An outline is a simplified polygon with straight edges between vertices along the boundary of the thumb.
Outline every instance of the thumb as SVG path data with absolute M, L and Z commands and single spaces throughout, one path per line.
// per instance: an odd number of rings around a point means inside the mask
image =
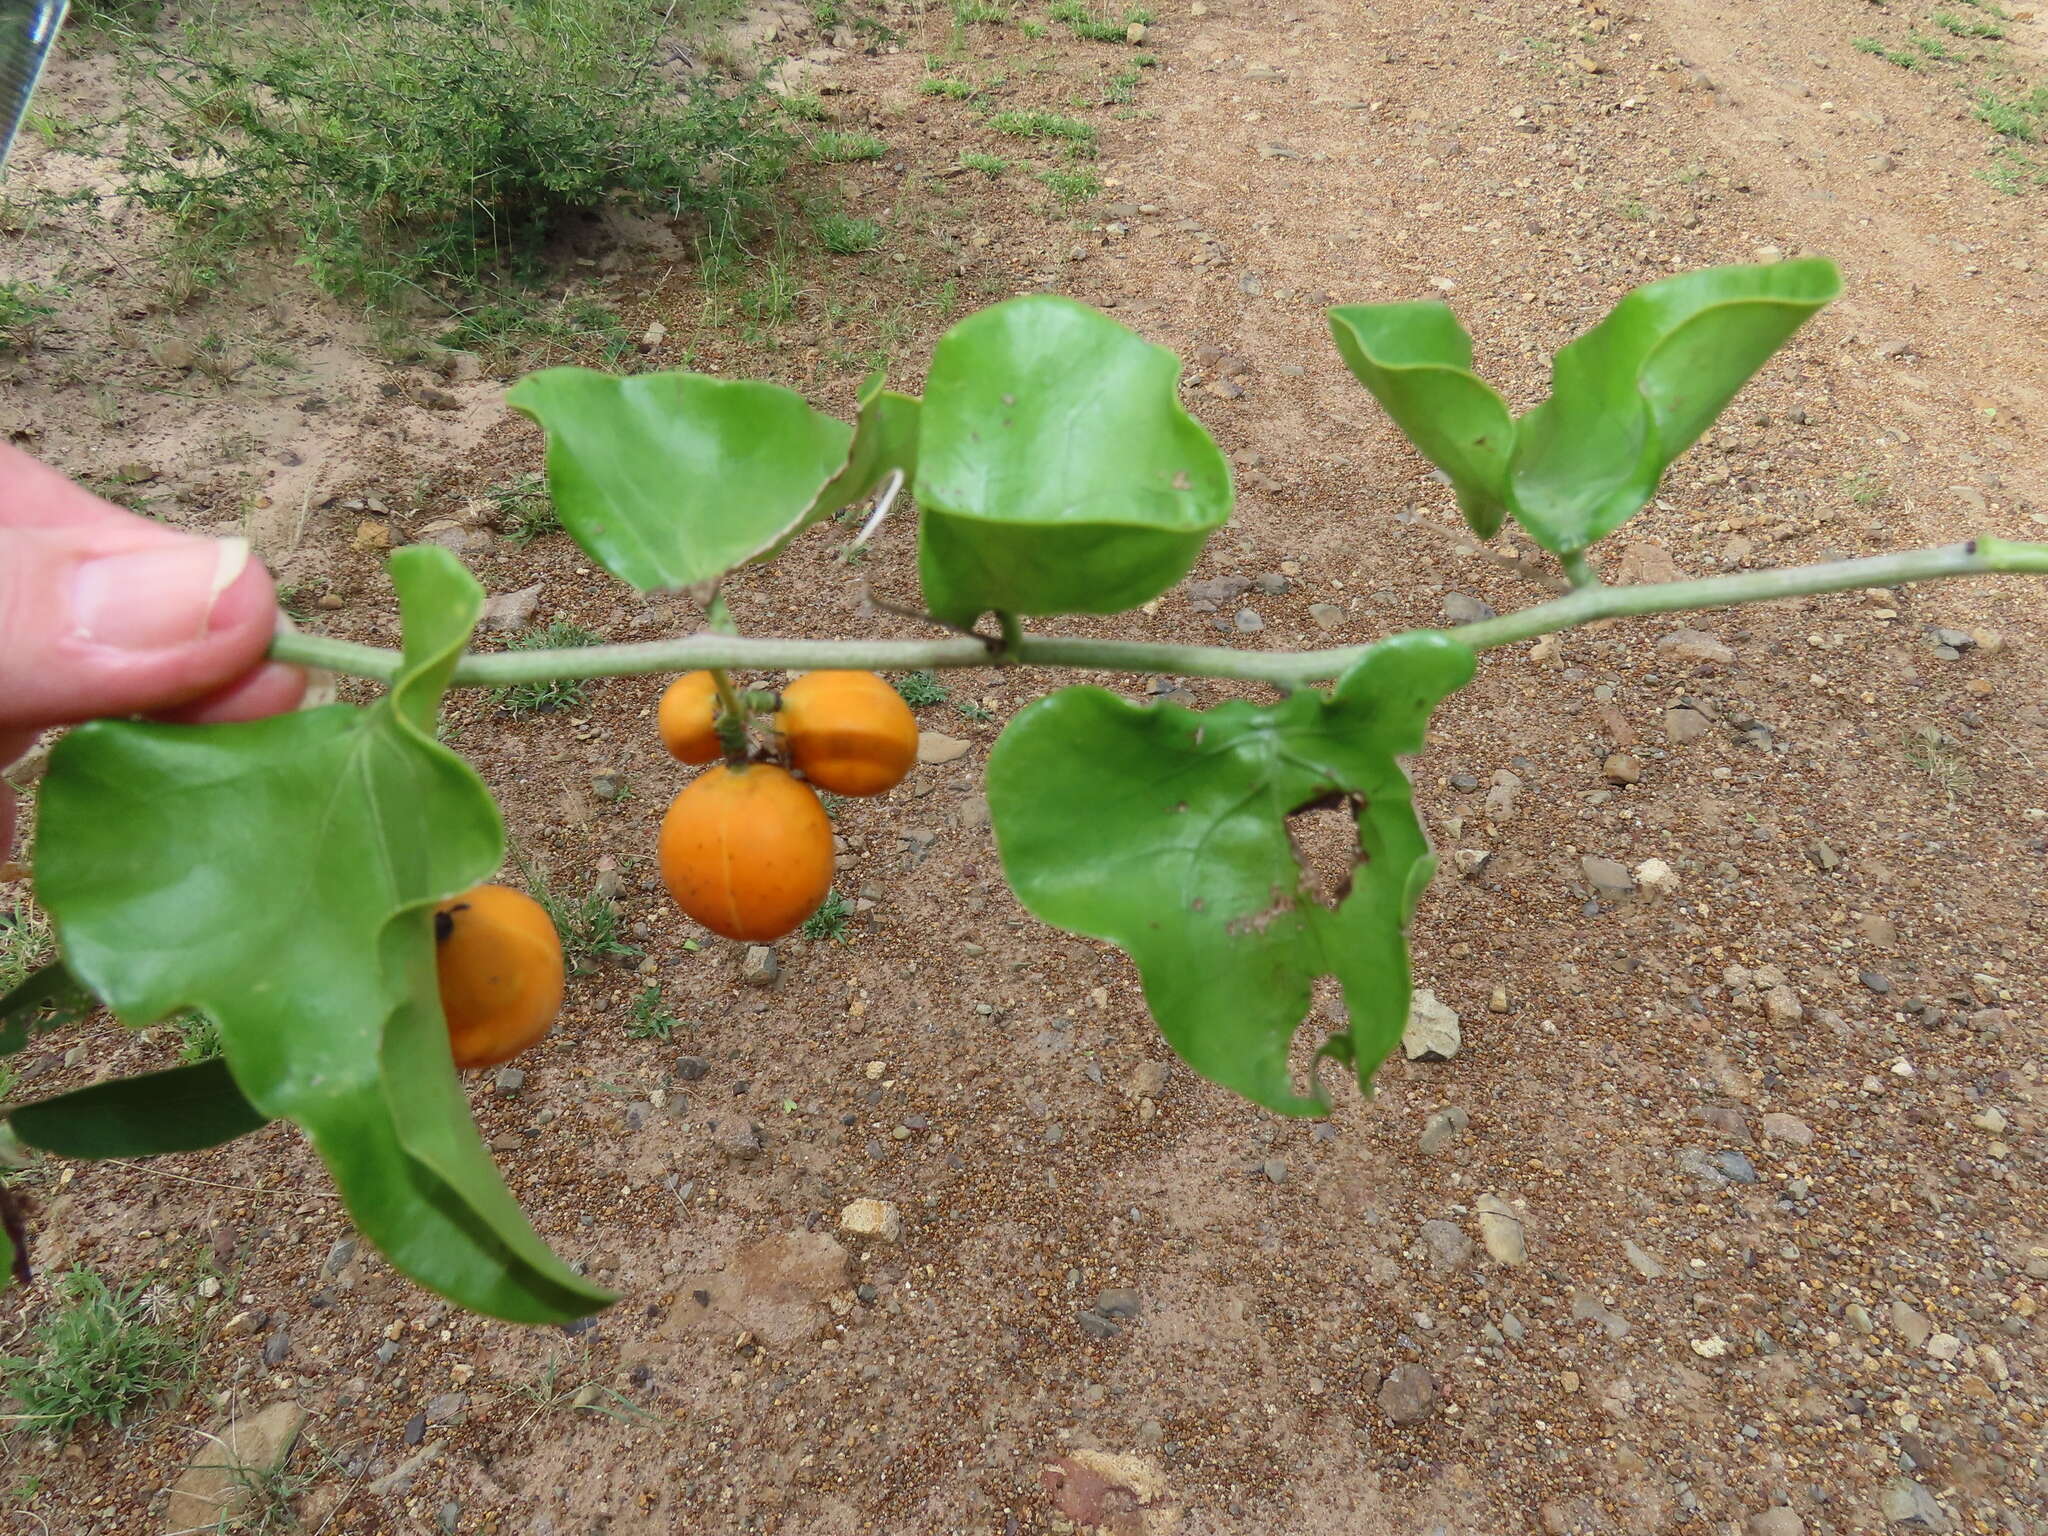
M 273 583 L 241 539 L 215 540 L 184 535 L 119 511 L 43 470 L 49 482 L 0 484 L 0 730 L 29 729 L 103 716 L 172 710 L 220 690 L 261 663 L 273 632 L 275 611 Z

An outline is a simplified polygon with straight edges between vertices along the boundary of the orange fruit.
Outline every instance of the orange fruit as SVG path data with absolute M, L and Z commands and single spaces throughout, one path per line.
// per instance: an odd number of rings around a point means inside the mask
M 883 794 L 901 781 L 915 764 L 919 730 L 909 706 L 886 680 L 874 673 L 862 671 L 820 671 L 803 674 L 782 690 L 778 718 L 791 762 L 813 785 L 851 797 Z
M 678 794 L 664 817 L 657 846 L 663 882 L 685 913 L 714 932 L 736 940 L 766 943 L 791 931 L 820 906 L 831 887 L 834 855 L 831 825 L 814 791 L 782 768 L 762 763 L 735 768 L 720 764 L 700 775 Z
M 546 1036 L 557 1016 L 564 994 L 564 962 L 559 936 L 545 910 L 529 896 L 504 886 L 486 883 L 437 906 L 435 914 L 436 954 L 440 996 L 456 1066 L 463 1070 L 500 1064 Z
M 657 710 L 657 726 L 665 748 L 679 761 L 692 764 L 710 763 L 722 755 L 722 746 L 715 725 L 718 703 L 715 681 L 708 671 L 697 671 L 678 676 L 665 690 Z

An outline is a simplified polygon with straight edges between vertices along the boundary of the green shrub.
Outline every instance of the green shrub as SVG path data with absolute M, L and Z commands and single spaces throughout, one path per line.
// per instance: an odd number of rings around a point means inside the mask
M 112 1291 L 98 1274 L 80 1269 L 60 1277 L 54 1288 L 64 1304 L 33 1331 L 28 1355 L 0 1357 L 0 1387 L 19 1402 L 19 1421 L 39 1431 L 63 1434 L 84 1420 L 99 1419 L 118 1427 L 128 1414 L 161 1393 L 182 1386 L 191 1376 L 196 1354 L 189 1333 L 164 1327 L 154 1314 L 162 1302 L 175 1306 L 177 1300 L 159 1287 Z
M 701 78 L 680 91 L 659 73 L 660 11 L 626 0 L 315 0 L 255 27 L 198 21 L 164 45 L 141 41 L 133 52 L 143 94 L 157 98 L 168 132 L 136 135 L 122 162 L 128 191 L 215 251 L 279 238 L 294 244 L 322 287 L 386 304 L 411 288 L 474 290 L 492 273 L 528 262 L 569 217 L 614 201 L 671 215 L 695 214 L 726 227 L 756 208 L 761 185 L 781 172 L 790 144 L 755 88 L 725 91 Z

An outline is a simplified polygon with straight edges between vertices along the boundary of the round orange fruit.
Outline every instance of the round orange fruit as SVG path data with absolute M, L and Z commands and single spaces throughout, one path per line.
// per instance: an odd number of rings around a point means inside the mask
M 456 1066 L 464 1070 L 501 1064 L 549 1033 L 564 998 L 564 965 L 559 935 L 544 909 L 529 896 L 504 886 L 486 883 L 439 905 L 435 911 L 436 957 L 441 1002 Z
M 817 671 L 800 676 L 781 691 L 778 721 L 792 765 L 816 786 L 847 796 L 872 796 L 887 792 L 906 776 L 917 759 L 918 728 L 909 706 L 887 681 L 875 673 L 863 671 Z
M 657 848 L 664 883 L 685 913 L 714 932 L 736 940 L 765 943 L 791 931 L 820 906 L 832 886 L 834 849 L 830 822 L 812 789 L 778 766 L 757 763 L 739 767 L 717 766 L 700 775 L 677 795 L 663 819 Z
M 678 676 L 663 693 L 657 712 L 657 727 L 665 748 L 680 762 L 698 764 L 715 761 L 723 752 L 716 726 L 718 703 L 715 681 L 709 671 L 697 671 Z

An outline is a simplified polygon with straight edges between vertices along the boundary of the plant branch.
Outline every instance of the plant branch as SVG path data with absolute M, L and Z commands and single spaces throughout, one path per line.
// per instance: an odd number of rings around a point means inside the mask
M 1461 627 L 1452 632 L 1476 649 L 1496 647 L 1604 619 L 1664 612 L 1693 611 L 1868 587 L 2001 573 L 2048 574 L 2048 545 L 1985 538 L 1919 551 L 1661 584 L 1588 587 L 1514 613 Z M 485 687 L 573 678 L 673 673 L 700 668 L 786 669 L 855 668 L 888 671 L 988 666 L 994 662 L 985 639 L 971 636 L 924 640 L 828 641 L 702 634 L 636 644 L 465 655 L 454 671 L 452 686 Z M 1366 645 L 1297 653 L 1021 634 L 1002 659 L 1018 664 L 1118 672 L 1220 677 L 1298 686 L 1339 676 L 1365 654 Z M 270 655 L 278 660 L 389 682 L 400 664 L 398 652 L 305 634 L 285 633 L 273 640 Z

